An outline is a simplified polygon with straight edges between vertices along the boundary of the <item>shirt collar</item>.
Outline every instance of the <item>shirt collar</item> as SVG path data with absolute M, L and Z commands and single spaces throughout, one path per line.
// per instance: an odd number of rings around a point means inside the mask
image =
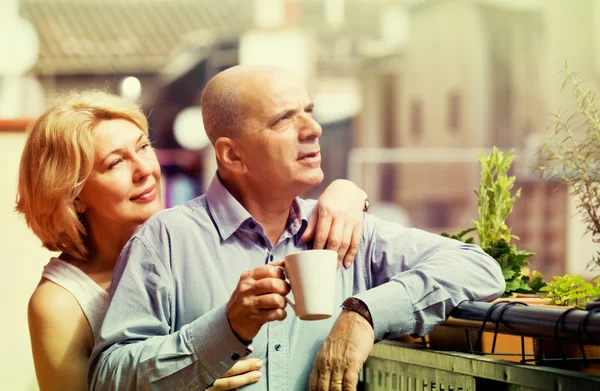
M 236 232 L 245 221 L 250 220 L 258 224 L 245 208 L 241 205 L 225 187 L 216 173 L 207 190 L 206 194 L 207 204 L 216 226 L 223 240 L 227 240 L 232 234 Z M 286 228 L 292 236 L 301 237 L 305 230 L 308 224 L 306 213 L 302 207 L 302 200 L 296 196 L 291 206 Z

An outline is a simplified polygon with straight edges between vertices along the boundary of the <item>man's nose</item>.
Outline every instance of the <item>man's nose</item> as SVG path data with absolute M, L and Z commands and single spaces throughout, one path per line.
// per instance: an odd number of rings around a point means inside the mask
M 318 122 L 311 116 L 306 113 L 303 117 L 303 121 L 302 125 L 300 129 L 299 135 L 301 139 L 315 139 L 321 136 L 322 132 L 322 128 Z

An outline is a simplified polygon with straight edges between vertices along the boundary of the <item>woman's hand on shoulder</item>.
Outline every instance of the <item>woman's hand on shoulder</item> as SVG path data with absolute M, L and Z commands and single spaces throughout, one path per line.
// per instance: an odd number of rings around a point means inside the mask
M 352 182 L 345 180 L 335 180 L 324 191 L 315 206 L 307 228 L 301 239 L 306 243 L 314 238 L 314 249 L 329 249 L 338 252 L 338 268 L 342 262 L 347 269 L 352 264 L 358 250 L 362 233 L 363 211 L 367 197 L 366 193 Z

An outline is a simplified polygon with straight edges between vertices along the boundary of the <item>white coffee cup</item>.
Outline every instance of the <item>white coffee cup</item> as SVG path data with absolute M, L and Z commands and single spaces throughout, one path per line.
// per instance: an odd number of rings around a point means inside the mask
M 287 255 L 284 259 L 285 273 L 289 280 L 295 303 L 292 303 L 286 296 L 286 300 L 300 319 L 305 320 L 319 320 L 328 318 L 332 316 L 334 303 L 337 262 L 337 252 L 329 250 L 306 250 Z

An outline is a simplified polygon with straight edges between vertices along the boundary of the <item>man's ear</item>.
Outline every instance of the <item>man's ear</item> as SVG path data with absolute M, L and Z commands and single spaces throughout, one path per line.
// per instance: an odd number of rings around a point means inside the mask
M 224 168 L 237 174 L 245 174 L 248 169 L 243 157 L 242 150 L 237 139 L 228 138 L 226 137 L 221 137 L 216 140 L 214 145 L 216 156 L 218 161 Z
M 87 207 L 85 203 L 78 197 L 76 197 L 74 201 L 75 211 L 78 213 L 83 213 L 86 211 Z

